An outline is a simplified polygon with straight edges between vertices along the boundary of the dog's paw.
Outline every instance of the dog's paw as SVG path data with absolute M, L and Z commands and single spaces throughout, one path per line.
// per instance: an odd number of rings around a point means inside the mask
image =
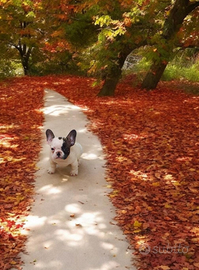
M 70 173 L 71 176 L 77 176 L 78 175 L 78 171 L 76 171 L 72 170 Z
M 55 170 L 51 168 L 50 168 L 47 170 L 49 174 L 54 174 L 55 172 Z

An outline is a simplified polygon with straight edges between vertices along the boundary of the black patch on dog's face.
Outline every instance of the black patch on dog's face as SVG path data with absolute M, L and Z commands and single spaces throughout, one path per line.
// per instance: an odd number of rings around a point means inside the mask
M 63 137 L 58 137 L 59 140 L 63 139 L 61 138 Z
M 67 143 L 67 141 L 64 141 L 63 146 L 62 144 L 61 150 L 62 150 L 64 154 L 63 158 L 64 160 L 69 156 L 70 152 L 70 147 Z
M 69 156 L 70 152 L 70 147 L 74 145 L 75 144 L 76 136 L 76 130 L 71 130 L 69 134 L 68 134 L 66 138 L 63 138 L 63 144 L 61 148 L 61 150 L 62 150 L 64 154 L 63 158 L 64 160 Z M 59 139 L 61 138 L 60 136 Z

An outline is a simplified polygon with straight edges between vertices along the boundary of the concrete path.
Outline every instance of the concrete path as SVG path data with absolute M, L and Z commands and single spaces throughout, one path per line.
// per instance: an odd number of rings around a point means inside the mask
M 84 150 L 78 176 L 74 177 L 69 176 L 69 168 L 65 169 L 59 168 L 55 174 L 51 175 L 47 173 L 49 154 L 49 145 L 47 145 L 44 134 L 43 147 L 40 156 L 40 160 L 37 166 L 41 169 L 36 174 L 36 184 L 35 188 L 37 193 L 31 214 L 28 218 L 26 227 L 30 229 L 26 248 L 27 254 L 21 255 L 24 262 L 23 270 L 30 270 L 114 270 L 116 269 L 121 270 L 134 269 L 132 265 L 132 251 L 128 249 L 128 244 L 120 228 L 114 222 L 115 211 L 107 195 L 110 191 L 104 178 L 105 172 L 103 166 L 105 163 L 100 142 L 96 136 L 89 132 L 86 128 L 88 121 L 80 108 L 75 106 L 70 103 L 62 96 L 55 92 L 50 90 L 46 90 L 44 114 L 45 114 L 44 132 L 47 128 L 52 129 L 56 136 L 66 136 L 71 129 L 77 129 L 77 141 L 82 144 Z

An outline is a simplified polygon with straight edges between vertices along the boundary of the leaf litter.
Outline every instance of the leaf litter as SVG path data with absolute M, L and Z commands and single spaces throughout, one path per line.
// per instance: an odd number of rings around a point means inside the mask
M 1 104 L 0 117 L 0 172 L 1 176 L 0 181 L 0 263 L 0 269 L 9 269 L 14 267 L 19 269 L 22 262 L 17 254 L 24 250 L 24 245 L 26 238 L 21 232 L 25 221 L 25 216 L 27 215 L 33 201 L 34 187 L 34 173 L 36 170 L 35 163 L 37 159 L 40 148 L 41 135 L 40 128 L 43 122 L 43 116 L 40 110 L 43 105 L 43 88 L 39 86 L 34 82 L 28 81 L 25 78 L 19 81 L 15 80 L 1 82 L 0 87 L 0 100 Z
M 110 199 L 117 209 L 116 221 L 122 228 L 133 250 L 137 268 L 141 270 L 148 269 L 174 269 L 199 269 L 199 194 L 199 97 L 195 95 L 186 94 L 171 83 L 162 82 L 156 90 L 149 92 L 131 86 L 131 78 L 121 81 L 114 97 L 96 97 L 100 87 L 91 87 L 95 79 L 70 76 L 48 76 L 44 77 L 27 77 L 12 79 L 1 84 L 1 111 L 0 118 L 2 127 L 0 140 L 3 153 L 0 160 L 2 177 L 0 189 L 1 193 L 1 222 L 0 241 L 1 245 L 0 266 L 4 269 L 11 267 L 20 267 L 21 263 L 17 256 L 19 252 L 24 249 L 25 237 L 20 234 L 20 227 L 24 225 L 20 217 L 26 215 L 33 199 L 35 163 L 38 157 L 41 135 L 39 128 L 42 124 L 43 118 L 41 111 L 43 104 L 43 88 L 51 88 L 65 96 L 71 102 L 83 108 L 85 113 L 90 120 L 89 129 L 100 137 L 106 157 L 107 180 L 111 185 L 113 190 L 110 194 Z

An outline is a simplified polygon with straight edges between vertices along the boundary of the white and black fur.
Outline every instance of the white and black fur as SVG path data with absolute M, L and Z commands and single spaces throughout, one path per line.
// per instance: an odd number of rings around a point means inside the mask
M 78 143 L 76 141 L 76 137 L 77 133 L 76 130 L 71 130 L 69 134 L 68 134 L 66 138 L 62 137 L 55 137 L 54 133 L 49 129 L 46 130 L 46 135 L 47 141 L 51 148 L 50 161 L 50 167 L 48 170 L 49 173 L 52 174 L 55 172 L 56 168 L 56 164 L 60 165 L 61 166 L 66 166 L 71 165 L 71 175 L 78 175 L 78 169 L 79 159 L 82 153 L 82 146 Z

